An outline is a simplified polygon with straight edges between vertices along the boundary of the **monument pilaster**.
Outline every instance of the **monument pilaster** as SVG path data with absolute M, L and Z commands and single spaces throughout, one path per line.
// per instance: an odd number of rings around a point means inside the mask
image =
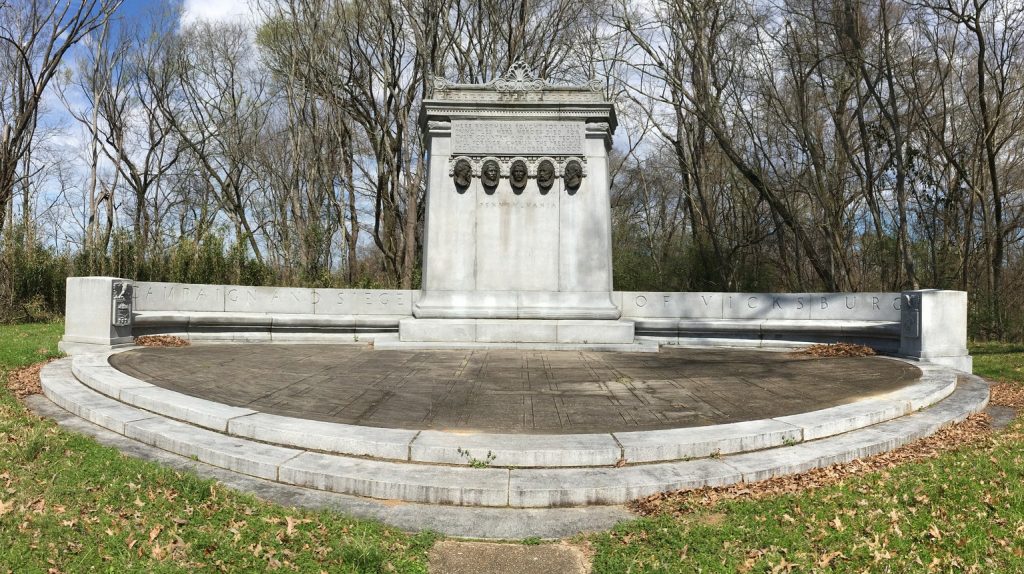
M 66 279 L 65 333 L 58 347 L 66 353 L 95 352 L 133 343 L 132 331 L 133 323 L 134 290 L 132 280 L 112 277 L 70 277 Z

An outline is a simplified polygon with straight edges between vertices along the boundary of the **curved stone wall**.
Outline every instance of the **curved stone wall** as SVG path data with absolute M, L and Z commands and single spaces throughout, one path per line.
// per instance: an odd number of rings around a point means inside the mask
M 662 344 L 696 346 L 732 345 L 765 347 L 842 342 L 864 343 L 883 352 L 937 363 L 970 372 L 971 360 L 966 348 L 966 292 L 921 290 L 904 292 L 832 293 L 612 292 L 612 299 L 623 319 L 634 323 L 637 338 Z M 400 320 L 411 318 L 421 292 L 410 290 L 338 289 L 258 287 L 143 282 L 133 282 L 130 335 L 174 334 L 196 340 L 265 341 L 347 341 L 396 336 Z M 116 345 L 131 340 L 110 316 L 112 294 L 123 292 L 126 279 L 100 277 L 68 278 L 67 326 L 62 348 L 75 353 L 75 345 Z

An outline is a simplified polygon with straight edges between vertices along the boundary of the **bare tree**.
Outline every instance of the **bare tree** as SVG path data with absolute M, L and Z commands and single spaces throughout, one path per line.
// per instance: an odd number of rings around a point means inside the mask
M 215 199 L 223 212 L 234 224 L 236 241 L 247 243 L 257 261 L 263 264 L 263 253 L 256 234 L 263 231 L 261 221 L 254 223 L 251 217 L 256 198 L 249 197 L 254 176 L 252 164 L 268 114 L 267 79 L 258 69 L 250 45 L 249 31 L 244 25 L 235 23 L 220 24 L 196 23 L 184 31 L 178 44 L 171 49 L 179 51 L 174 65 L 175 91 L 168 99 L 159 98 L 157 103 L 175 136 L 207 177 Z
M 972 160 L 977 162 L 977 169 L 957 161 L 953 164 L 964 181 L 970 184 L 983 209 L 984 247 L 989 258 L 986 270 L 989 311 L 995 332 L 1002 332 L 1004 310 L 1001 302 L 1004 285 L 1003 274 L 1006 263 L 1006 247 L 1007 235 L 1011 227 L 1007 225 L 1005 171 L 1002 166 L 1008 145 L 1020 143 L 1016 137 L 1007 135 L 1017 131 L 1021 125 L 1021 94 L 1023 87 L 1018 64 L 1024 53 L 1024 10 L 1016 3 L 993 0 L 970 0 L 966 2 L 930 2 L 925 4 L 935 15 L 955 26 L 953 38 L 963 35 L 959 42 L 958 54 L 973 65 L 973 71 L 963 67 L 958 74 L 959 90 L 965 97 L 966 108 L 976 122 L 974 131 L 981 148 Z M 946 132 L 933 129 L 928 134 L 943 144 L 947 144 Z M 1011 212 L 1010 219 L 1019 222 L 1020 212 Z M 987 190 L 987 200 L 981 198 L 982 189 Z M 948 144 L 942 146 L 950 157 Z M 970 177 L 972 172 L 978 172 L 980 177 Z
M 0 229 L 2 235 L 5 218 L 15 187 L 27 174 L 19 170 L 20 165 L 31 152 L 32 142 L 37 123 L 39 106 L 48 85 L 55 75 L 65 54 L 85 36 L 101 27 L 120 4 L 122 0 L 51 1 L 25 0 L 14 4 L 0 0 L 0 108 Z
M 104 155 L 113 163 L 120 177 L 131 192 L 134 206 L 131 217 L 133 234 L 138 244 L 137 257 L 139 264 L 157 236 L 154 226 L 154 217 L 149 206 L 156 188 L 181 157 L 181 148 L 172 136 L 171 125 L 159 108 L 171 97 L 174 81 L 171 48 L 174 44 L 171 30 L 179 15 L 175 10 L 162 10 L 155 13 L 148 26 L 121 29 L 120 35 L 104 45 L 95 67 L 82 66 L 83 73 L 79 81 L 83 94 L 95 94 L 89 103 L 101 121 L 94 122 Z

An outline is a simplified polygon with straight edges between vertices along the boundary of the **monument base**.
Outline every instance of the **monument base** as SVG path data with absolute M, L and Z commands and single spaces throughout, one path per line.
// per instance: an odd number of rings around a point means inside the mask
M 422 319 L 531 319 L 550 321 L 557 320 L 609 320 L 613 322 L 620 318 L 621 312 L 612 300 L 610 292 L 502 291 L 458 291 L 424 290 L 413 306 L 413 316 Z
M 109 344 L 85 342 L 69 340 L 66 337 L 58 342 L 58 349 L 67 356 L 75 355 L 96 353 L 134 346 L 134 342 L 131 338 L 126 341 L 116 341 Z
M 911 360 L 930 363 L 947 367 L 967 373 L 973 373 L 973 358 L 970 354 L 956 355 L 927 355 L 923 356 L 919 354 L 917 355 L 896 355 Z
M 401 342 L 457 343 L 527 343 L 584 344 L 632 344 L 634 340 L 634 323 L 630 321 L 592 320 L 542 320 L 520 319 L 431 319 L 410 318 L 399 321 L 399 338 Z

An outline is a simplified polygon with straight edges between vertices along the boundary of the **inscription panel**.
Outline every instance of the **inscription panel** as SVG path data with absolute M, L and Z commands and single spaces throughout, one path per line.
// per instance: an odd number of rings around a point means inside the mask
M 219 285 L 189 284 L 157 282 L 135 282 L 135 311 L 181 311 L 204 312 L 221 312 L 225 310 L 224 299 L 224 287 Z
M 901 298 L 899 293 L 738 293 L 620 292 L 622 299 L 622 313 L 624 317 L 708 318 L 735 319 L 847 320 L 884 321 L 901 321 Z
M 539 121 L 461 120 L 453 120 L 452 125 L 451 154 L 459 155 L 582 155 L 584 151 L 584 122 Z
M 114 281 L 112 284 L 112 313 L 111 324 L 116 327 L 126 327 L 131 325 L 133 320 L 132 306 L 133 302 L 133 287 L 131 282 L 125 281 Z
M 416 292 L 408 290 L 366 290 L 344 289 L 316 289 L 314 295 L 315 313 L 322 315 L 411 315 L 413 298 Z
M 478 206 L 482 208 L 510 208 L 527 209 L 531 208 L 554 209 L 558 207 L 557 201 L 547 200 L 533 200 L 529 199 L 517 200 L 512 200 L 501 199 L 497 200 L 484 200 L 478 202 Z

